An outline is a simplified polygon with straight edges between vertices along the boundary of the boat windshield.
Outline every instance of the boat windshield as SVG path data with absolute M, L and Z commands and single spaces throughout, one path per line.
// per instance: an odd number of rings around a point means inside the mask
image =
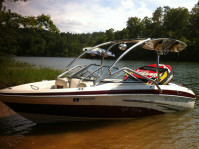
M 73 78 L 78 78 L 84 80 L 97 80 L 106 76 L 107 76 L 108 72 L 108 69 L 111 67 L 107 66 L 103 66 L 95 64 L 90 64 L 74 74 L 73 74 L 70 76 L 68 77 Z M 120 70 L 119 69 L 114 67 L 113 69 L 116 71 L 116 70 Z
M 115 71 L 117 72 L 110 75 L 103 79 L 100 78 L 95 81 L 98 82 L 119 82 L 126 83 L 124 82 L 128 83 L 137 82 L 142 82 L 135 77 L 129 75 L 129 77 L 127 81 L 125 78 L 129 73 L 130 75 L 130 72 L 123 70 L 118 70 L 120 71 Z
M 110 76 L 109 71 L 110 66 L 103 66 L 95 64 L 90 64 L 79 71 L 75 73 L 68 77 L 71 78 L 77 78 L 83 80 L 87 80 L 97 82 L 130 82 L 139 82 L 141 81 L 135 78 L 137 77 L 129 76 L 127 81 L 126 79 L 125 81 L 125 76 L 131 73 L 125 70 L 120 70 L 120 69 L 115 67 L 112 69 L 114 69 L 113 71 L 118 73 L 111 74 Z

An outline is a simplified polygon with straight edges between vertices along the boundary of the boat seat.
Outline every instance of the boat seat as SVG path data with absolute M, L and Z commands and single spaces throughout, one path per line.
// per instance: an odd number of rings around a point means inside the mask
M 72 78 L 67 80 L 69 80 L 69 87 L 71 88 L 82 87 L 80 88 L 89 87 L 93 85 L 93 82 L 91 81 L 83 81 L 82 83 L 80 79 Z
M 79 83 L 80 83 L 80 79 L 72 78 L 68 78 L 69 84 L 69 88 L 74 88 L 78 87 Z
M 173 72 L 170 66 L 168 65 L 160 64 L 159 67 L 159 74 L 160 76 L 159 85 L 165 85 L 167 84 L 172 80 L 173 76 Z M 156 64 L 151 64 L 153 65 L 149 65 L 141 67 L 136 69 L 135 71 L 151 79 L 155 80 L 157 79 L 157 75 Z M 152 81 L 148 81 L 148 80 L 138 75 L 134 74 L 133 75 L 133 76 L 146 83 L 147 84 L 153 84 Z M 124 79 L 122 80 L 127 81 L 130 79 L 129 77 L 125 75 Z
M 55 83 L 55 89 L 68 88 L 74 88 L 79 87 L 83 88 L 85 87 L 89 87 L 93 85 L 93 82 L 91 81 L 84 81 L 80 83 L 81 80 L 80 79 L 72 78 L 67 78 L 69 79 L 65 78 L 58 78 Z
M 68 88 L 69 88 L 69 83 L 67 79 L 65 78 L 57 78 L 56 82 L 55 83 L 55 89 Z
M 93 83 L 92 81 L 84 81 L 86 82 L 81 82 L 78 86 L 78 87 L 82 87 L 82 88 L 86 87 L 90 87 L 94 84 Z

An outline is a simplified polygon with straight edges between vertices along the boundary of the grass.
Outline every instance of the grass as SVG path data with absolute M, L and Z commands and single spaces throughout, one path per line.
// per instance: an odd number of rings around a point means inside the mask
M 0 89 L 1 89 L 17 85 L 28 83 L 35 82 L 43 80 L 54 80 L 61 72 L 60 70 L 56 70 L 49 68 L 38 68 L 33 65 L 26 63 L 22 62 L 18 62 L 9 57 L 3 58 L 1 56 L 0 61 Z

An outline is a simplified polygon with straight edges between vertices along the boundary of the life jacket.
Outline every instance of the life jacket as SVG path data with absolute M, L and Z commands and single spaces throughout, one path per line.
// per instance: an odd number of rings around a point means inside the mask
M 160 77 L 159 84 L 162 85 L 168 84 L 172 79 L 173 77 L 173 72 L 170 66 L 169 65 L 159 64 L 159 75 Z M 141 74 L 151 79 L 156 80 L 158 76 L 157 75 L 156 64 L 153 64 L 145 66 L 135 69 L 136 72 Z M 147 84 L 152 84 L 152 81 L 150 81 L 138 75 L 134 74 L 133 75 L 133 76 L 146 83 Z M 128 77 L 130 77 L 126 74 L 125 73 L 124 81 L 128 81 Z

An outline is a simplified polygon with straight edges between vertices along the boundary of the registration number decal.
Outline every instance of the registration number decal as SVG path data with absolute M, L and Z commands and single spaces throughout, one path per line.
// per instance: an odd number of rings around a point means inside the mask
M 95 100 L 95 97 L 84 97 L 82 98 L 73 98 L 73 102 L 87 101 L 90 101 Z

